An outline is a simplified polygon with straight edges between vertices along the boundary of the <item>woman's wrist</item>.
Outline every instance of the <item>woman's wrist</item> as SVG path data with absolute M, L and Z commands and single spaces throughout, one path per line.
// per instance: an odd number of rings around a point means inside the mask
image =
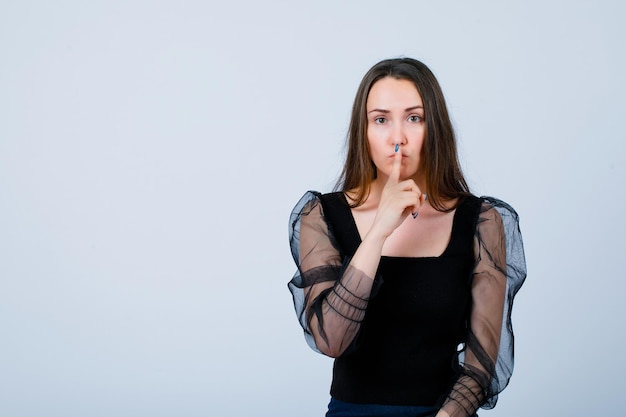
M 359 247 L 352 258 L 351 265 L 360 270 L 370 277 L 375 277 L 382 251 L 383 245 L 386 239 L 385 237 L 378 235 L 370 231 L 363 238 Z
M 384 244 L 388 236 L 384 234 L 379 232 L 373 228 L 362 238 L 362 243 L 376 247 L 380 247 L 381 251 Z

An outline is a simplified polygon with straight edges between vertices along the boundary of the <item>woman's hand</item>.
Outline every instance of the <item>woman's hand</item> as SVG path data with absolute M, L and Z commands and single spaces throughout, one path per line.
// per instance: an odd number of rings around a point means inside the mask
M 426 197 L 412 179 L 400 181 L 400 175 L 402 160 L 401 152 L 396 152 L 390 174 L 386 183 L 382 191 L 376 215 L 370 231 L 379 235 L 386 239 L 411 213 L 416 213 L 419 208 L 424 202 Z
M 417 211 L 424 202 L 426 197 L 412 180 L 399 181 L 402 161 L 402 156 L 398 151 L 395 156 L 389 177 L 382 190 L 374 220 L 354 255 L 350 264 L 355 268 L 369 277 L 375 277 L 385 241 L 410 214 Z

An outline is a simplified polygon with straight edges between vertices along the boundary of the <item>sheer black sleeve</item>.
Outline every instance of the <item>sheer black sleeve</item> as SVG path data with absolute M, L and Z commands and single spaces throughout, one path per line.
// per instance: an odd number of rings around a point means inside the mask
M 512 207 L 501 201 L 490 197 L 483 197 L 475 233 L 475 262 L 472 285 L 472 307 L 469 318 L 467 338 L 464 348 L 459 354 L 460 370 L 458 378 L 442 407 L 452 417 L 472 416 L 479 407 L 489 409 L 495 406 L 498 394 L 507 386 L 513 371 L 513 330 L 511 320 L 511 314 L 514 297 L 526 278 L 526 266 L 522 239 L 517 214 Z
M 325 218 L 319 192 L 308 191 L 300 200 L 291 213 L 289 235 L 292 256 L 297 266 L 297 271 L 288 286 L 293 296 L 296 313 L 304 331 L 307 342 L 314 350 L 335 357 L 340 355 L 351 343 L 358 331 L 366 310 L 374 280 L 349 264 L 350 258 L 343 259 L 331 229 Z

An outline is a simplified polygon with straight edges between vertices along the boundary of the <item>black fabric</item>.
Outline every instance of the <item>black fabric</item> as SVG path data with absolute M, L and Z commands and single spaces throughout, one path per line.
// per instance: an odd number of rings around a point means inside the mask
M 289 222 L 289 242 L 297 270 L 287 285 L 294 299 L 294 307 L 308 344 L 316 351 L 337 358 L 334 387 L 343 398 L 366 398 L 367 402 L 433 405 L 426 403 L 437 396 L 436 405 L 453 417 L 473 416 L 478 408 L 493 408 L 501 391 L 507 386 L 513 371 L 513 332 L 511 315 L 514 298 L 526 278 L 526 267 L 518 214 L 511 206 L 493 197 L 467 197 L 454 212 L 451 240 L 441 256 L 428 258 L 407 258 L 384 256 L 378 259 L 378 270 L 370 276 L 352 264 L 352 254 L 359 250 L 360 238 L 345 196 L 339 193 L 322 195 L 314 190 L 304 194 L 292 211 Z
M 434 405 L 442 400 L 441 395 L 447 392 L 458 371 L 454 366 L 458 346 L 463 340 L 471 295 L 471 271 L 474 263 L 472 242 L 480 201 L 473 196 L 461 203 L 455 212 L 450 242 L 441 257 L 419 258 L 382 257 L 377 276 L 383 283 L 376 294 L 372 296 L 359 333 L 345 353 L 335 360 L 331 393 L 334 398 L 348 402 L 405 405 Z M 323 195 L 321 199 L 327 220 L 332 227 L 341 252 L 346 256 L 352 256 L 360 244 L 360 237 L 350 210 L 342 192 Z
M 324 213 L 329 225 L 332 229 L 338 244 L 338 248 L 343 257 L 348 256 L 353 256 L 361 242 L 354 220 L 344 193 L 340 192 L 334 192 L 320 195 L 320 200 L 324 209 Z

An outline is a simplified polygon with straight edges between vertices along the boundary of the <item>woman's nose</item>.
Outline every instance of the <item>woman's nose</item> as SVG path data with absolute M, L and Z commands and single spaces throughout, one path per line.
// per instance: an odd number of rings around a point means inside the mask
M 393 144 L 397 144 L 401 145 L 405 144 L 406 140 L 406 136 L 403 129 L 401 124 L 397 124 L 392 128 L 391 137 L 391 141 Z

